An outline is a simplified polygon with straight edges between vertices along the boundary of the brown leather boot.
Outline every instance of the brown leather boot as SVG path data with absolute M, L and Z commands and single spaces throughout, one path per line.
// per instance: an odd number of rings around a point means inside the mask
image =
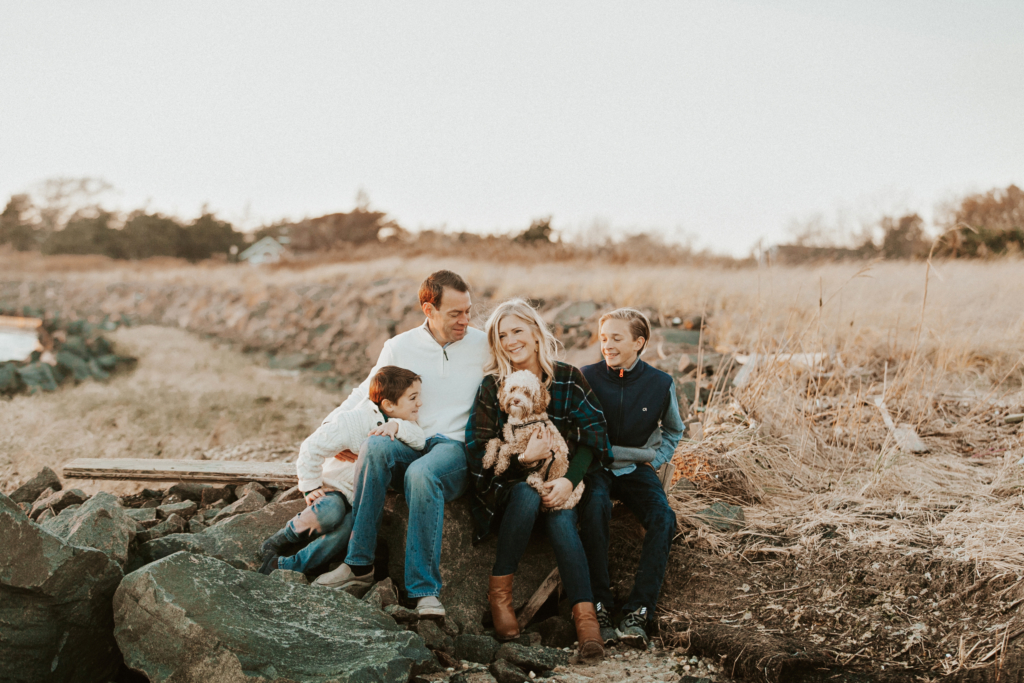
M 519 637 L 520 631 L 518 623 L 512 604 L 512 592 L 514 574 L 502 576 L 490 576 L 488 597 L 494 624 L 498 640 L 509 640 Z
M 600 633 L 600 629 L 594 604 L 590 602 L 580 602 L 572 607 L 573 620 L 576 628 L 580 656 L 586 659 L 603 659 L 604 653 L 603 640 Z

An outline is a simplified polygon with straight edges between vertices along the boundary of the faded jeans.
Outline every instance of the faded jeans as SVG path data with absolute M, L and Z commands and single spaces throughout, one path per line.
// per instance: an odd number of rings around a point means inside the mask
M 310 540 L 305 547 L 290 557 L 278 557 L 278 568 L 302 572 L 327 564 L 334 556 L 344 554 L 349 541 L 353 523 L 353 516 L 350 512 L 350 506 L 341 492 L 330 491 L 292 518 L 285 527 L 285 536 L 290 543 L 297 544 Z
M 542 511 L 540 494 L 524 481 L 512 486 L 502 518 L 498 536 L 495 564 L 492 570 L 492 576 L 503 576 L 516 573 L 520 559 L 525 551 L 535 524 L 539 516 L 555 554 L 558 568 L 570 605 L 593 601 L 586 557 L 577 529 L 577 517 L 575 509 Z
M 464 443 L 439 435 L 427 439 L 423 452 L 415 451 L 404 443 L 386 436 L 370 436 L 362 445 L 355 468 L 354 511 L 354 525 L 345 563 L 349 565 L 366 566 L 374 564 L 377 536 L 382 517 L 386 492 L 389 487 L 404 493 L 409 509 L 404 578 L 408 598 L 416 598 L 440 595 L 442 585 L 440 567 L 445 503 L 461 496 L 467 487 L 468 471 Z

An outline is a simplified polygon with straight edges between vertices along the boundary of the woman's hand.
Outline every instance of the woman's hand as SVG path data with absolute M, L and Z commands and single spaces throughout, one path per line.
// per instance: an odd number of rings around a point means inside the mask
M 552 437 L 547 429 L 535 431 L 530 440 L 524 453 L 519 456 L 519 462 L 525 465 L 549 457 L 551 451 Z
M 545 484 L 546 493 L 542 495 L 541 500 L 544 507 L 549 508 L 555 508 L 561 506 L 571 496 L 574 487 L 569 479 L 563 477 Z
M 393 442 L 398 431 L 398 424 L 396 421 L 392 420 L 381 426 L 378 426 L 372 429 L 368 432 L 368 436 L 376 435 L 389 436 Z
M 322 488 L 319 488 L 312 491 L 305 493 L 304 494 L 305 501 L 308 507 L 311 507 L 315 502 L 326 495 Z

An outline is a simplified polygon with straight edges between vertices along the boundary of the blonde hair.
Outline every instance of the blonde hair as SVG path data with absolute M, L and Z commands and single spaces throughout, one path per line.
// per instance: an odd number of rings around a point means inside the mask
M 554 377 L 554 364 L 560 349 L 561 344 L 554 336 L 536 310 L 522 298 L 514 298 L 501 303 L 492 311 L 485 325 L 485 330 L 492 357 L 485 370 L 489 374 L 494 374 L 501 380 L 516 371 L 500 342 L 498 328 L 502 320 L 510 315 L 520 318 L 533 330 L 538 342 L 538 359 L 544 375 L 544 386 L 550 386 Z
M 642 355 L 646 349 L 651 337 L 651 325 L 647 316 L 637 309 L 631 308 L 621 308 L 612 311 L 601 316 L 599 320 L 599 330 L 608 319 L 615 319 L 627 321 L 630 332 L 634 340 L 640 337 L 644 338 L 644 344 L 638 352 L 638 357 Z

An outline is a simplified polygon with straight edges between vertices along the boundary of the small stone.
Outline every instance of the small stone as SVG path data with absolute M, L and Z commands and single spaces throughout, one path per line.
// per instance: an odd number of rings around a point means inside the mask
M 1017 414 L 1013 414 L 1007 415 L 1004 419 L 1004 424 L 1015 424 L 1024 423 L 1024 413 Z
M 523 683 L 530 679 L 523 670 L 514 664 L 504 659 L 499 659 L 490 664 L 489 671 L 494 678 L 499 683 Z
M 559 616 L 553 616 L 530 627 L 527 632 L 539 634 L 540 638 L 540 644 L 550 647 L 562 648 L 571 646 L 576 639 L 575 627 L 570 621 Z
M 422 637 L 427 647 L 432 650 L 439 650 L 450 653 L 454 652 L 455 648 L 452 638 L 443 632 L 439 626 L 431 619 L 423 619 L 414 624 L 411 629 Z
M 48 467 L 44 467 L 35 477 L 20 486 L 11 493 L 9 498 L 15 502 L 20 503 L 32 503 L 38 499 L 43 491 L 50 489 L 52 493 L 62 489 L 61 481 L 54 471 Z
M 209 508 L 201 512 L 201 516 L 204 522 L 208 522 L 217 516 L 223 508 L 227 506 L 227 503 L 220 501 Z
M 484 635 L 476 635 L 464 634 L 458 636 L 454 639 L 455 651 L 455 656 L 462 660 L 483 664 L 489 664 L 494 661 L 495 655 L 500 645 L 494 638 Z
M 204 508 L 220 501 L 225 501 L 225 505 L 233 494 L 233 488 L 226 486 L 217 487 L 215 486 L 210 486 L 207 488 L 203 489 L 201 493 L 200 506 Z
M 269 575 L 273 578 L 282 582 L 299 584 L 304 585 L 308 585 L 309 581 L 303 573 L 284 569 L 276 569 Z
M 175 494 L 169 494 L 164 497 L 161 501 L 161 506 L 171 505 L 176 504 L 182 502 L 183 499 L 179 496 Z
M 563 651 L 542 646 L 534 646 L 528 647 L 514 643 L 506 643 L 499 648 L 495 655 L 496 659 L 504 659 L 525 670 L 544 671 L 552 670 L 557 666 L 568 664 L 569 658 Z
M 276 493 L 271 501 L 272 503 L 287 502 L 299 499 L 303 497 L 302 492 L 296 486 L 288 489 L 279 491 Z
M 199 533 L 207 528 L 206 524 L 194 517 L 188 520 L 188 529 L 190 533 Z
M 156 508 L 157 516 L 164 520 L 174 514 L 176 514 L 186 519 L 191 518 L 195 513 L 197 509 L 197 503 L 191 500 L 187 500 L 182 502 L 164 504 Z
M 48 520 L 56 517 L 52 509 L 44 508 L 35 519 L 36 523 L 42 524 Z
M 54 493 L 45 499 L 37 501 L 34 505 L 32 511 L 33 513 L 40 512 L 46 508 L 51 509 L 54 513 L 58 513 L 70 505 L 81 504 L 88 500 L 89 496 L 79 489 L 73 489 L 69 490 L 64 490 Z
M 136 522 L 144 529 L 149 529 L 155 527 L 163 521 L 154 516 L 153 518 Z M 155 516 L 155 508 L 151 508 L 153 509 Z
M 710 507 L 698 512 L 694 516 L 697 520 L 716 530 L 724 532 L 741 530 L 745 524 L 745 518 L 743 510 L 740 506 L 731 505 L 720 501 L 715 503 Z
M 216 524 L 225 519 L 234 515 L 244 513 L 256 511 L 266 506 L 266 499 L 258 493 L 250 492 L 247 495 L 222 509 L 214 518 L 212 524 Z
M 137 538 L 140 544 L 171 534 L 183 532 L 187 526 L 186 521 L 181 517 L 177 515 L 172 515 L 171 517 L 144 531 L 138 534 Z
M 389 577 L 373 585 L 364 598 L 366 601 L 379 599 L 380 605 L 377 609 L 382 609 L 390 605 L 397 605 L 399 602 L 397 591 L 392 580 Z M 375 598 L 370 596 L 377 596 Z
M 419 620 L 419 616 L 415 611 L 399 605 L 389 605 L 384 608 L 384 612 L 393 618 L 397 622 L 401 624 L 409 624 Z
M 237 498 L 242 499 L 246 495 L 251 492 L 257 493 L 266 500 L 270 499 L 272 495 L 271 491 L 258 482 L 249 482 L 235 489 L 235 494 Z
M 157 508 L 129 508 L 124 511 L 128 517 L 136 521 L 141 522 L 149 521 L 157 519 Z
M 50 488 L 48 488 L 42 491 L 32 504 L 28 513 L 29 519 L 35 519 L 46 506 L 44 504 L 56 491 Z
M 197 503 L 201 503 L 204 490 L 212 488 L 210 484 L 206 484 L 193 482 L 180 482 L 168 488 L 168 494 L 177 496 L 181 501 L 189 500 Z

